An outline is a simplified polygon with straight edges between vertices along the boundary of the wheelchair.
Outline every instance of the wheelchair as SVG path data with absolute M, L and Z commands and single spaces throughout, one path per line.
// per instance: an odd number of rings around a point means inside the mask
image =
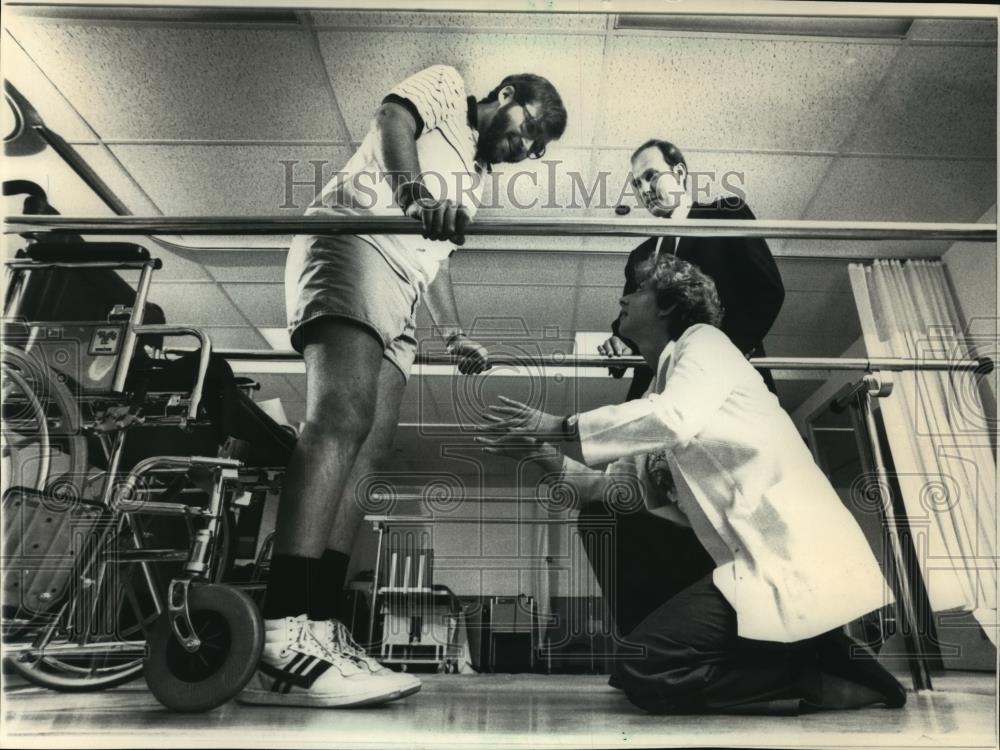
M 285 465 L 295 443 L 295 434 L 266 415 L 246 393 L 255 384 L 237 379 L 226 361 L 213 354 L 210 338 L 196 327 L 167 325 L 161 310 L 149 300 L 152 275 L 161 265 L 143 246 L 126 243 L 93 243 L 73 238 L 32 242 L 9 262 L 2 337 L 3 652 L 7 667 L 35 685 L 66 692 L 107 689 L 143 676 L 154 696 L 169 709 L 187 712 L 209 711 L 234 697 L 252 677 L 263 647 L 263 626 L 252 592 L 262 589 L 270 547 L 265 542 L 241 582 L 232 580 L 236 521 L 249 505 L 279 491 Z M 198 348 L 168 357 L 163 348 L 165 337 L 194 336 Z M 118 272 L 137 275 L 135 290 Z

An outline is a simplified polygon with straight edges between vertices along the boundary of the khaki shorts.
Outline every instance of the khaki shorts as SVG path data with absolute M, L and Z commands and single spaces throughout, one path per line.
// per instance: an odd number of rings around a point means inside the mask
M 353 235 L 321 236 L 300 235 L 294 238 L 287 257 L 285 276 L 286 311 L 292 346 L 301 353 L 303 348 L 302 329 L 308 322 L 327 316 L 344 318 L 360 323 L 372 331 L 383 344 L 384 356 L 408 379 L 416 353 L 415 322 L 416 308 L 419 298 L 414 286 L 393 269 L 373 245 Z

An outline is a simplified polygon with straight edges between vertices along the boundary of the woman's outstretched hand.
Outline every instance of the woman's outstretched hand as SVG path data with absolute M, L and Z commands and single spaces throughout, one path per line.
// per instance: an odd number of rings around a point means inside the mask
M 485 431 L 492 432 L 513 433 L 533 437 L 562 436 L 564 417 L 549 414 L 528 405 L 501 395 L 497 398 L 503 403 L 489 406 L 490 412 L 482 416 L 491 423 L 480 428 Z

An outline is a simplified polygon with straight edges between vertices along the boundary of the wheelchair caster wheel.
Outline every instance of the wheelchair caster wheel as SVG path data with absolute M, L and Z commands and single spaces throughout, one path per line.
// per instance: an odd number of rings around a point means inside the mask
M 256 606 L 248 595 L 231 587 L 219 585 L 191 586 L 188 596 L 188 609 L 193 627 L 201 645 L 194 653 L 188 652 L 174 636 L 167 612 L 157 620 L 147 641 L 147 654 L 144 666 L 144 675 L 151 692 L 166 708 L 181 712 L 201 712 L 210 710 L 227 702 L 240 692 L 254 675 L 263 649 L 264 635 L 263 625 Z

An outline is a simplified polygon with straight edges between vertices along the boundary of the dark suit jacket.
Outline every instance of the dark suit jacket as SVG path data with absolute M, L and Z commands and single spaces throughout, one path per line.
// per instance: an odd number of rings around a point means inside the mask
M 720 328 L 744 354 L 764 355 L 761 342 L 775 321 L 784 299 L 784 290 L 779 271 L 765 240 L 760 238 L 706 236 L 679 238 L 676 256 L 694 264 L 715 282 L 725 312 Z M 689 219 L 756 219 L 751 210 L 741 199 L 731 196 L 708 204 L 693 204 L 688 215 Z M 635 277 L 637 266 L 654 253 L 660 238 L 654 237 L 645 241 L 631 253 L 626 264 L 624 294 L 632 293 L 638 286 Z M 645 366 L 636 368 L 628 398 L 633 399 L 644 395 L 653 376 L 652 370 Z M 661 253 L 673 253 L 674 237 L 664 237 Z M 618 319 L 612 323 L 612 331 L 618 336 Z M 768 375 L 764 378 L 773 392 L 773 382 Z M 637 353 L 635 345 L 626 339 L 622 339 Z

